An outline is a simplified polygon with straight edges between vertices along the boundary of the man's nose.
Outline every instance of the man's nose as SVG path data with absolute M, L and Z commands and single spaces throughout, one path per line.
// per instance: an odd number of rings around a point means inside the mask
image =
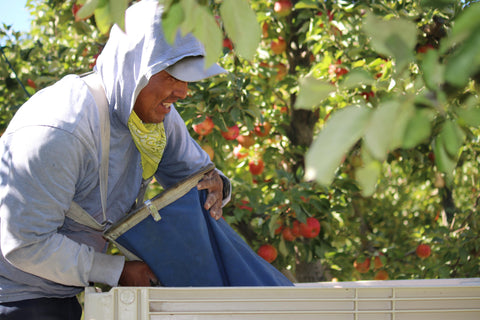
M 177 81 L 175 88 L 175 94 L 179 99 L 183 99 L 186 98 L 188 90 L 188 82 L 181 81 Z

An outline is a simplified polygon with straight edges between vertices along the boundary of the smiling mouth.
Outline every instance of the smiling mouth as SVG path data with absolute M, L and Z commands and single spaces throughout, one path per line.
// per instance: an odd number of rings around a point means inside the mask
M 160 106 L 165 109 L 170 110 L 172 103 L 160 103 Z

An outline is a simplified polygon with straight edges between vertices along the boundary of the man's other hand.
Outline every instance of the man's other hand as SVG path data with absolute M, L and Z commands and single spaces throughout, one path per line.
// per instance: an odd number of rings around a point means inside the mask
M 204 178 L 198 183 L 197 187 L 199 190 L 206 189 L 208 190 L 208 194 L 205 203 L 204 207 L 206 210 L 210 210 L 210 214 L 213 218 L 217 220 L 221 218 L 223 213 L 222 209 L 223 193 L 223 181 L 217 171 L 213 170 L 204 176 Z

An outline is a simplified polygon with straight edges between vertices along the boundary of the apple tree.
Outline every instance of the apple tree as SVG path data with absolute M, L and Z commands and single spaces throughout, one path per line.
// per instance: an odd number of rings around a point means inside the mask
M 27 1 L 27 7 L 32 15 L 32 21 L 31 30 L 27 33 L 16 31 L 11 26 L 3 24 L 0 28 L 0 44 L 1 48 L 0 67 L 1 110 L 0 129 L 2 133 L 9 121 L 18 107 L 37 91 L 46 86 L 51 84 L 66 74 L 73 73 L 79 74 L 90 71 L 95 61 L 95 55 L 98 54 L 106 38 L 90 21 L 76 20 L 74 15 L 75 11 L 72 2 L 54 1 L 32 1 Z
M 164 26 L 168 33 L 193 32 L 206 45 L 208 62 L 218 61 L 229 73 L 211 80 L 191 84 L 189 96 L 177 107 L 191 132 L 219 168 L 231 178 L 234 192 L 231 203 L 224 208 L 224 217 L 255 250 L 269 248 L 268 260 L 296 281 L 465 277 L 478 276 L 480 257 L 479 217 L 476 213 L 478 200 L 478 130 L 479 120 L 478 83 L 480 71 L 478 36 L 480 7 L 476 1 L 386 0 L 349 1 L 279 0 L 229 0 L 217 1 L 165 0 Z M 127 2 L 110 0 L 48 1 L 28 1 L 35 17 L 31 32 L 24 36 L 4 26 L 1 32 L 3 50 L 13 68 L 0 64 L 2 95 L 1 126 L 5 127 L 12 114 L 27 97 L 21 81 L 29 95 L 68 73 L 82 73 L 91 69 L 112 22 L 121 22 Z M 150 195 L 160 190 L 154 184 Z
M 478 69 L 476 37 L 479 26 L 472 17 L 478 12 L 478 4 L 446 1 L 440 5 L 427 1 L 326 1 L 322 3 L 313 1 L 286 1 L 250 1 L 262 30 L 262 40 L 253 60 L 245 60 L 235 54 L 236 47 L 226 37 L 222 64 L 232 73 L 218 81 L 195 85 L 196 92 L 185 106 L 185 120 L 193 124 L 204 120 L 196 114 L 212 116 L 216 128 L 211 135 L 197 137 L 214 151 L 217 166 L 234 178 L 235 199 L 225 210 L 227 218 L 255 249 L 266 242 L 276 245 L 279 253 L 274 265 L 292 271 L 298 280 L 327 279 L 334 277 L 345 280 L 381 278 L 411 278 L 469 276 L 478 275 L 479 249 L 476 209 L 478 184 L 476 167 L 478 94 L 475 89 Z M 297 230 L 309 217 L 320 221 L 321 233 L 315 238 L 306 237 Z M 222 139 L 221 132 L 233 126 L 240 127 L 236 141 Z M 425 242 L 434 250 L 428 258 L 417 256 L 415 248 Z M 355 266 L 365 261 L 377 261 L 361 272 Z M 263 136 L 257 126 L 266 126 Z

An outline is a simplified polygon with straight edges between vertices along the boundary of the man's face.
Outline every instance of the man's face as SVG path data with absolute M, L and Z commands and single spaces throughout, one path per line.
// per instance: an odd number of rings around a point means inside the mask
M 177 79 L 173 77 L 166 71 L 161 71 L 150 78 L 150 79 L 146 87 L 141 90 L 136 100 L 133 108 L 138 117 L 141 119 L 143 123 L 160 123 L 164 121 L 165 117 L 171 110 L 170 105 L 180 99 L 184 99 L 186 97 L 188 88 L 188 83 Z

